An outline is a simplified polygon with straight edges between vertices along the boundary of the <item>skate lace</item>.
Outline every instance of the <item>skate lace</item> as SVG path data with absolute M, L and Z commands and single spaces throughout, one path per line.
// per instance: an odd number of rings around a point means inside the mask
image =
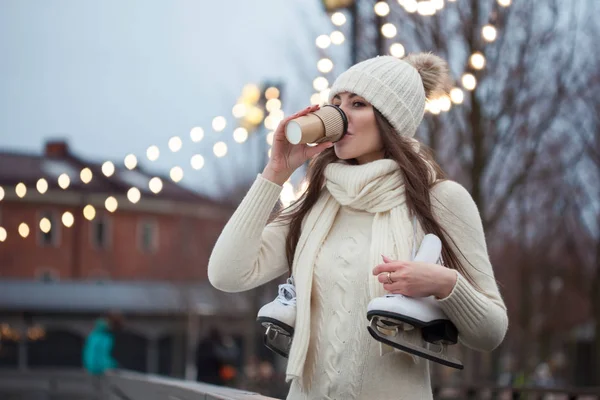
M 296 294 L 295 287 L 292 280 L 288 279 L 287 283 L 280 284 L 278 288 L 278 293 L 277 300 L 281 303 L 285 305 L 296 305 Z

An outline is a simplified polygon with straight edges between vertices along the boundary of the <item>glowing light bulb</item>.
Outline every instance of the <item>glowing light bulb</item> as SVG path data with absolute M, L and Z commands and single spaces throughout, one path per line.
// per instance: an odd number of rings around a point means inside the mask
M 178 152 L 182 147 L 182 141 L 180 137 L 176 136 L 169 138 L 168 145 L 169 149 L 173 152 Z
M 18 230 L 19 234 L 24 238 L 25 238 L 29 235 L 30 231 L 29 226 L 25 223 L 24 222 L 19 225 Z
M 39 193 L 42 194 L 46 193 L 48 189 L 49 186 L 47 181 L 43 178 L 41 178 L 37 181 L 36 186 L 36 187 Z
M 113 175 L 115 171 L 115 167 L 113 163 L 111 161 L 108 161 L 104 162 L 101 169 L 102 169 L 103 174 L 107 177 L 109 177 Z
M 453 88 L 450 92 L 450 97 L 453 103 L 458 104 L 462 104 L 464 100 L 464 92 L 459 88 Z
M 220 132 L 224 130 L 227 124 L 227 122 L 225 118 L 221 116 L 220 116 L 213 118 L 212 124 L 213 130 L 216 132 Z
M 146 155 L 149 161 L 156 161 L 159 157 L 160 153 L 159 148 L 155 145 L 149 146 L 146 152 Z
M 322 49 L 324 49 L 328 48 L 331 44 L 331 39 L 329 35 L 320 35 L 316 40 L 316 46 Z
M 83 214 L 86 219 L 90 221 L 94 219 L 96 215 L 96 211 L 94 207 L 93 206 L 88 204 L 88 205 L 85 206 L 83 210 Z
M 138 203 L 141 198 L 141 193 L 139 189 L 135 187 L 131 187 L 128 191 L 127 193 L 127 197 L 130 202 L 134 204 Z
M 74 217 L 72 213 L 68 211 L 67 211 L 63 213 L 61 219 L 64 226 L 68 228 L 72 227 L 74 223 Z
M 485 40 L 489 42 L 493 42 L 496 39 L 497 35 L 497 31 L 495 27 L 489 24 L 485 25 L 482 29 L 482 35 Z
M 112 213 L 116 211 L 118 207 L 118 202 L 115 197 L 111 196 L 109 196 L 105 201 L 105 207 L 107 210 L 108 211 Z
M 25 197 L 25 196 L 27 192 L 27 188 L 25 184 L 21 182 L 15 186 L 15 192 L 18 197 L 21 198 Z
M 485 66 L 486 60 L 483 54 L 479 52 L 475 52 L 477 53 L 472 54 L 470 58 L 469 57 L 469 62 L 472 67 L 477 70 L 482 70 Z
M 326 58 L 324 58 L 319 60 L 317 64 L 317 68 L 320 72 L 325 73 L 329 73 L 333 68 L 333 63 L 330 59 Z
M 80 177 L 81 181 L 85 184 L 89 183 L 92 179 L 93 178 L 93 174 L 91 170 L 89 168 L 85 167 L 80 172 Z
M 331 19 L 332 23 L 337 26 L 341 26 L 345 24 L 347 20 L 345 15 L 343 13 L 339 12 L 334 12 L 336 13 L 332 14 Z
M 462 80 L 463 87 L 468 90 L 474 90 L 476 87 L 477 82 L 475 76 L 469 73 L 467 73 L 463 75 Z
M 204 132 L 203 128 L 199 127 L 195 127 L 191 129 L 190 133 L 190 137 L 193 142 L 199 142 L 203 139 L 204 135 Z
M 390 46 L 390 54 L 395 57 L 400 58 L 404 57 L 405 55 L 405 49 L 403 45 L 399 43 L 395 43 Z
M 182 168 L 180 166 L 176 166 L 170 169 L 170 176 L 173 181 L 177 183 L 178 182 L 180 182 L 183 178 L 184 173 Z
M 153 193 L 157 194 L 162 190 L 163 186 L 162 180 L 161 179 L 157 177 L 154 177 L 150 179 L 149 184 L 149 188 Z
M 389 23 L 385 23 L 387 24 L 382 25 L 381 30 L 382 34 L 387 38 L 392 38 L 396 36 L 397 34 L 397 29 L 394 24 Z
M 197 154 L 193 156 L 192 155 L 190 162 L 193 169 L 198 170 L 202 169 L 204 165 L 205 161 L 202 155 Z
M 129 154 L 125 157 L 124 162 L 125 167 L 129 170 L 132 170 L 136 168 L 138 162 L 137 157 L 133 154 Z
M 222 142 L 218 142 L 214 144 L 213 149 L 214 154 L 218 157 L 224 157 L 227 153 L 227 147 L 226 143 Z

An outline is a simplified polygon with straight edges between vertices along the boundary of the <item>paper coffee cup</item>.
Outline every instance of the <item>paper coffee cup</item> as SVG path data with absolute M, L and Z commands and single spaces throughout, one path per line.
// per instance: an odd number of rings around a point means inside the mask
M 292 144 L 320 143 L 328 141 L 335 142 L 341 139 L 346 132 L 348 123 L 346 115 L 339 107 L 331 105 L 327 105 L 314 112 L 294 119 L 288 122 L 285 129 L 286 138 Z

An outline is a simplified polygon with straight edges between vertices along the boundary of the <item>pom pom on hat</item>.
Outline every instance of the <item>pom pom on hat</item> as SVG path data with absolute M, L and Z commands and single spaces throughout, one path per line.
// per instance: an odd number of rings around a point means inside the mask
M 423 117 L 425 108 L 425 101 L 447 91 L 450 83 L 447 63 L 439 57 L 432 54 L 423 53 L 406 56 L 403 60 L 390 56 L 378 56 L 356 64 L 339 76 L 331 87 L 329 98 L 330 102 L 335 95 L 344 92 L 354 93 L 362 97 L 370 103 L 386 118 L 399 134 L 405 137 L 413 137 Z

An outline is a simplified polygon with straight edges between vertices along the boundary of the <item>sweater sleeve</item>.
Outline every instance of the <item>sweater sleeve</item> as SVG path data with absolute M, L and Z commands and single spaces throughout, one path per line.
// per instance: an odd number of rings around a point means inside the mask
M 437 301 L 458 329 L 460 342 L 472 349 L 489 352 L 501 344 L 508 328 L 508 320 L 506 307 L 498 288 L 488 254 L 481 218 L 477 207 L 468 191 L 458 183 L 451 181 L 443 181 L 432 188 L 432 206 L 435 217 L 450 237 L 450 242 L 461 263 L 480 291 L 475 288 L 463 275 L 457 271 L 457 280 L 451 294 Z
M 249 290 L 281 276 L 288 271 L 288 265 L 285 249 L 285 243 L 289 228 L 287 224 L 276 222 L 267 225 L 268 218 L 278 200 L 282 187 L 266 179 L 259 175 L 241 203 L 224 228 L 215 245 L 209 260 L 208 269 L 208 279 L 215 288 L 227 292 L 239 292 Z

